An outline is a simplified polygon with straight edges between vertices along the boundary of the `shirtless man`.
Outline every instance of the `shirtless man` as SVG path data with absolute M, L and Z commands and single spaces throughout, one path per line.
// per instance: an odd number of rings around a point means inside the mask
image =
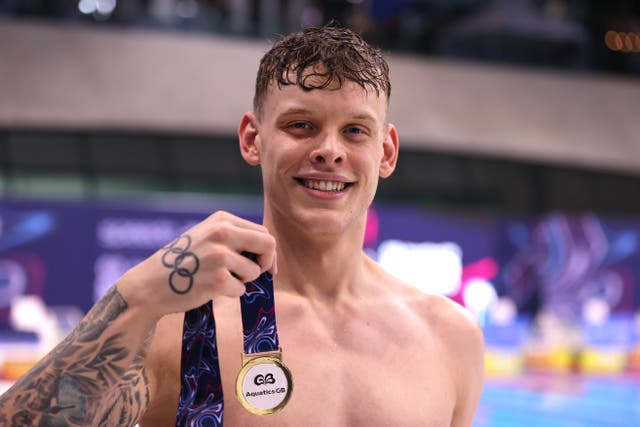
M 250 165 L 261 166 L 264 186 L 264 225 L 255 224 L 225 212 L 216 212 L 184 234 L 192 240 L 189 249 L 200 264 L 190 291 L 179 295 L 169 285 L 169 270 L 162 265 L 163 249 L 127 272 L 87 315 L 78 328 L 0 398 L 0 425 L 61 425 L 174 426 L 180 386 L 180 359 L 183 312 L 213 300 L 225 400 L 225 424 L 231 426 L 470 426 L 481 393 L 483 374 L 483 343 L 481 330 L 464 309 L 442 296 L 426 295 L 392 277 L 362 251 L 367 211 L 374 197 L 379 178 L 387 178 L 394 170 L 399 152 L 396 127 L 386 121 L 390 89 L 387 64 L 381 54 L 347 29 L 323 26 L 283 38 L 263 57 L 258 74 L 253 112 L 244 114 L 238 130 L 241 154 Z M 262 418 L 247 412 L 234 397 L 235 377 L 241 367 L 242 331 L 238 297 L 245 292 L 244 284 L 267 270 L 274 274 L 277 316 L 284 359 L 294 376 L 295 390 L 285 410 Z M 258 254 L 255 262 L 242 255 L 244 251 Z

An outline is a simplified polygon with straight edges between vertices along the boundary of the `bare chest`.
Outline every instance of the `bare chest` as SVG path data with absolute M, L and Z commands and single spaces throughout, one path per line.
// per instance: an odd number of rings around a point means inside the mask
M 294 378 L 294 388 L 291 400 L 282 412 L 257 419 L 240 406 L 231 392 L 225 395 L 225 417 L 227 425 L 299 426 L 302 420 L 309 426 L 387 426 L 391 425 L 414 426 L 449 426 L 451 419 L 455 397 L 446 366 L 428 334 L 405 333 L 410 325 L 396 324 L 394 328 L 372 322 L 353 322 L 336 332 L 328 334 L 325 328 L 315 326 L 313 319 L 298 319 L 297 322 L 281 322 L 281 343 L 284 349 L 284 360 L 291 370 Z M 240 356 L 221 359 L 225 382 L 225 390 L 235 390 L 233 381 L 240 367 Z

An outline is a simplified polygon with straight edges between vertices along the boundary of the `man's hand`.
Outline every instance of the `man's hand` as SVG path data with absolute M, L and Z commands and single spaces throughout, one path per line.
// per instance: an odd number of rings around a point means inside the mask
M 68 425 L 72 426 L 111 425 L 133 426 L 148 407 L 150 400 L 149 382 L 144 366 L 147 347 L 158 319 L 167 313 L 184 311 L 197 307 L 218 296 L 238 297 L 245 292 L 244 282 L 253 280 L 266 270 L 276 273 L 275 240 L 264 227 L 239 218 L 225 212 L 217 212 L 159 250 L 153 255 L 127 272 L 92 309 L 72 333 L 0 398 L 0 425 L 10 421 L 14 425 Z M 251 252 L 257 255 L 254 261 L 244 256 L 242 252 Z
M 127 272 L 118 283 L 118 288 L 130 305 L 139 305 L 146 306 L 150 312 L 158 318 L 173 312 L 183 312 L 201 305 L 219 296 L 240 297 L 245 291 L 244 283 L 254 280 L 266 271 L 276 274 L 276 243 L 274 238 L 264 226 L 248 221 L 223 211 L 218 211 L 159 250 L 153 255 Z M 256 254 L 255 262 L 243 255 L 243 251 Z

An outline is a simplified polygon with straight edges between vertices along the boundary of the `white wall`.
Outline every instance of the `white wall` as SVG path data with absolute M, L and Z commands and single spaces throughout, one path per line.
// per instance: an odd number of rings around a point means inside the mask
M 89 128 L 211 133 L 234 133 L 242 113 L 250 109 L 255 75 L 260 56 L 269 48 L 270 42 L 166 31 L 160 32 L 108 27 L 0 20 L 0 128 L 54 127 L 77 129 Z M 390 120 L 400 128 L 401 145 L 453 152 L 473 153 L 640 173 L 640 79 L 528 70 L 459 62 L 444 62 L 402 55 L 391 55 L 392 93 Z

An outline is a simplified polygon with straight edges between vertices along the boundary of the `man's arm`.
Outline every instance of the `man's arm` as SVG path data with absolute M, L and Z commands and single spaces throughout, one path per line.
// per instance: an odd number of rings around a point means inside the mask
M 126 273 L 90 311 L 70 335 L 0 397 L 0 424 L 14 426 L 75 426 L 106 425 L 133 426 L 145 411 L 153 398 L 149 385 L 149 376 L 144 367 L 147 348 L 158 320 L 167 314 L 181 312 L 197 307 L 219 296 L 239 296 L 245 291 L 244 282 L 253 280 L 266 270 L 275 268 L 275 241 L 265 228 L 224 212 L 217 212 Z M 242 255 L 244 251 L 258 254 L 257 262 L 253 262 Z
M 455 360 L 454 377 L 456 381 L 457 396 L 452 420 L 451 427 L 471 427 L 482 392 L 484 377 L 484 342 L 482 330 L 471 314 L 456 305 L 456 309 L 461 312 L 454 322 L 454 329 L 449 336 L 450 347 L 452 359 Z
M 0 424 L 15 426 L 33 425 L 48 426 L 73 426 L 104 425 L 97 420 L 108 421 L 116 412 L 121 426 L 133 426 L 140 415 L 146 408 L 149 402 L 148 389 L 142 365 L 148 340 L 153 326 L 152 322 L 141 322 L 132 316 L 127 303 L 115 285 L 92 309 L 71 334 L 24 376 L 0 398 Z M 125 405 L 121 404 L 122 399 L 131 400 Z

